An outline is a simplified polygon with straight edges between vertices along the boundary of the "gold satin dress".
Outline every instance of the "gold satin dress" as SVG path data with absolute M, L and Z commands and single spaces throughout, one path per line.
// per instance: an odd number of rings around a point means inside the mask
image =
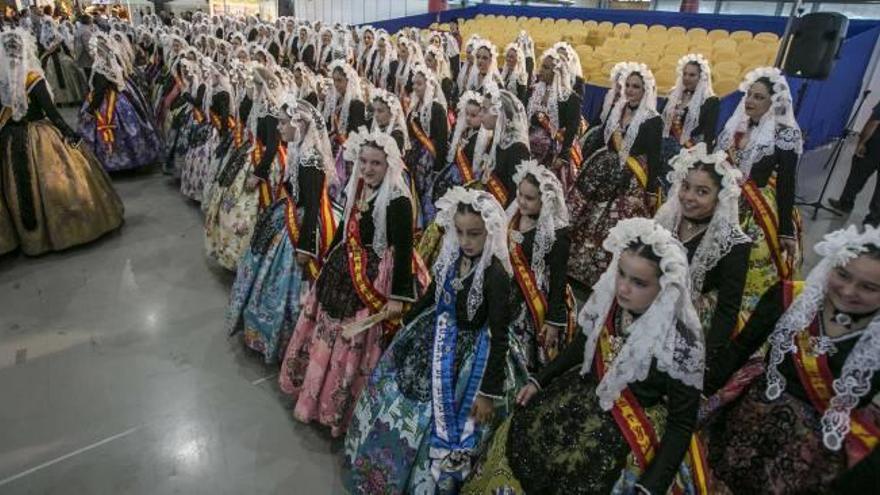
M 124 207 L 102 166 L 85 146 L 72 147 L 63 138 L 76 136 L 57 111 L 42 78 L 29 85 L 29 110 L 20 121 L 9 119 L 0 131 L 0 180 L 6 212 L 0 208 L 0 252 L 16 239 L 25 255 L 35 256 L 51 251 L 58 251 L 92 241 L 117 228 L 122 224 Z M 10 220 L 13 229 L 7 227 Z

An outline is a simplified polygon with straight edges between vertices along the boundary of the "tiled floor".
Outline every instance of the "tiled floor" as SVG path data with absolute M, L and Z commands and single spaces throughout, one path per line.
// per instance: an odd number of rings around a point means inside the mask
M 34 259 L 19 256 L 0 260 L 0 494 L 183 494 L 343 493 L 340 445 L 318 429 L 296 423 L 277 394 L 274 371 L 223 333 L 223 313 L 232 276 L 204 258 L 200 209 L 183 199 L 169 179 L 157 174 L 132 174 L 114 178 L 126 206 L 126 223 L 122 231 L 87 247 Z M 811 157 L 802 165 L 800 191 L 805 199 L 814 199 L 822 157 Z M 842 223 L 823 211 L 815 222 L 806 211 L 808 245 Z M 849 163 L 843 159 L 830 189 L 835 198 Z M 873 180 L 859 201 L 852 220 L 862 219 Z

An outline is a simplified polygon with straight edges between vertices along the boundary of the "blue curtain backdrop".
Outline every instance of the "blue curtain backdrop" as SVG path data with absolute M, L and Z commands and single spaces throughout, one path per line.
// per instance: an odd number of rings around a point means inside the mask
M 847 36 L 840 51 L 840 56 L 829 78 L 823 81 L 810 81 L 797 78 L 788 78 L 796 104 L 800 92 L 803 88 L 803 97 L 798 113 L 798 121 L 806 137 L 805 148 L 811 149 L 821 146 L 842 135 L 851 111 L 859 97 L 864 76 L 880 32 L 880 21 L 866 20 L 850 20 Z M 446 11 L 439 14 L 426 14 L 371 23 L 392 33 L 404 27 L 427 27 L 434 22 L 444 22 L 472 18 L 479 14 L 508 16 L 545 17 L 602 21 L 667 25 L 667 26 L 700 27 L 707 29 L 745 30 L 753 32 L 772 32 L 782 35 L 788 18 L 767 16 L 693 14 L 651 11 L 604 10 L 577 8 L 511 6 L 481 4 L 473 7 Z M 582 110 L 589 121 L 594 122 L 598 117 L 607 88 L 586 84 Z M 723 126 L 741 99 L 742 93 L 736 92 L 722 98 L 719 120 L 719 128 Z

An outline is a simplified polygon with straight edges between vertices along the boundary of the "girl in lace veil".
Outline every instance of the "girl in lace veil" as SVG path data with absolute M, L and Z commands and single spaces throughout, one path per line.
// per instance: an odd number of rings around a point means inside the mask
M 406 303 L 414 302 L 418 295 L 412 268 L 423 265 L 412 256 L 414 202 L 404 178 L 404 166 L 395 141 L 385 133 L 370 133 L 365 130 L 351 136 L 346 145 L 346 159 L 357 162 L 346 188 L 344 213 L 318 278 L 307 297 L 282 363 L 280 383 L 283 392 L 294 397 L 294 417 L 305 422 L 316 421 L 329 427 L 334 437 L 343 434 L 349 422 L 354 404 L 360 394 L 366 379 L 379 358 L 385 333 L 393 334 Z M 344 325 L 361 325 L 366 320 L 364 330 L 350 335 L 342 335 Z M 422 273 L 421 283 L 427 285 L 426 273 Z
M 570 85 L 575 93 L 582 96 L 584 92 L 584 84 L 582 67 L 579 56 L 570 43 L 562 41 L 554 44 L 552 49 L 558 53 L 568 66 L 568 72 L 570 80 Z
M 572 89 L 568 64 L 556 50 L 549 49 L 543 53 L 538 70 L 538 81 L 534 86 L 528 104 L 530 148 L 533 157 L 543 165 L 553 170 L 562 182 L 565 191 L 569 188 L 583 160 L 576 140 L 581 120 L 581 98 Z
M 482 106 L 482 128 L 477 137 L 473 161 L 474 169 L 482 182 L 503 206 L 508 206 L 515 196 L 515 184 L 513 180 L 516 164 L 530 158 L 529 153 L 528 123 L 526 111 L 519 99 L 513 93 L 500 89 L 494 83 L 486 86 Z
M 485 192 L 454 187 L 439 201 L 437 221 L 445 231 L 431 287 L 406 317 L 406 327 L 396 336 L 371 377 L 370 384 L 358 403 L 346 444 L 346 454 L 352 472 L 346 483 L 354 493 L 380 482 L 385 489 L 398 492 L 455 493 L 471 470 L 471 464 L 494 425 L 493 416 L 502 417 L 509 411 L 512 390 L 523 381 L 523 373 L 511 374 L 517 368 L 507 356 L 510 343 L 507 304 L 511 272 L 507 250 L 505 213 L 493 196 Z M 393 446 L 398 455 L 388 456 L 381 453 Z
M 569 217 L 562 185 L 552 172 L 532 159 L 518 164 L 514 180 L 518 186 L 517 199 L 508 208 L 508 244 L 512 264 L 515 268 L 516 287 L 511 292 L 511 306 L 515 318 L 511 326 L 519 344 L 514 349 L 518 358 L 531 373 L 537 372 L 557 355 L 561 344 L 566 343 L 574 334 L 575 327 L 573 301 L 566 282 L 567 261 L 569 250 Z
M 36 256 L 51 251 L 61 250 L 92 241 L 119 227 L 122 223 L 123 206 L 110 181 L 93 155 L 79 150 L 80 136 L 70 128 L 58 111 L 36 54 L 36 44 L 30 32 L 18 27 L 0 32 L 0 255 L 18 248 L 27 256 Z
M 297 95 L 298 99 L 303 99 L 310 102 L 313 106 L 317 107 L 318 101 L 316 87 L 316 76 L 306 64 L 299 62 L 294 65 L 292 69 L 298 91 Z
M 681 468 L 694 430 L 703 379 L 704 351 L 699 320 L 691 300 L 687 258 L 684 249 L 671 233 L 650 219 L 636 218 L 621 221 L 609 233 L 603 245 L 613 259 L 577 318 L 581 331 L 561 355 L 530 380 L 517 396 L 520 407 L 512 417 L 500 426 L 476 474 L 465 487 L 464 494 L 492 493 L 502 487 L 509 493 L 666 493 L 674 482 L 685 491 L 692 489 L 690 478 L 692 466 Z M 632 439 L 633 427 L 643 433 L 654 454 L 651 459 L 643 457 L 646 445 Z M 635 425 L 620 413 L 625 410 L 642 418 Z M 665 425 L 662 438 L 650 430 Z
M 718 139 L 717 149 L 728 153 L 731 163 L 741 171 L 743 178 L 741 185 L 743 192 L 740 207 L 742 228 L 755 241 L 747 281 L 748 290 L 745 296 L 754 307 L 763 292 L 779 280 L 792 280 L 796 278 L 802 261 L 800 242 L 801 232 L 799 214 L 795 205 L 796 171 L 799 158 L 803 151 L 803 141 L 800 129 L 795 119 L 790 90 L 785 77 L 777 68 L 758 68 L 747 74 L 739 89 L 745 94 L 733 115 L 727 122 Z
M 473 68 L 469 72 L 465 89 L 485 93 L 490 83 L 502 87 L 501 76 L 497 67 L 498 52 L 496 46 L 490 41 L 486 39 L 479 39 L 474 42 L 472 49 L 474 60 Z
M 879 436 L 877 407 L 872 402 L 880 390 L 880 295 L 880 229 L 853 226 L 828 234 L 814 248 L 822 258 L 803 282 L 780 281 L 764 294 L 742 333 L 725 349 L 722 365 L 709 370 L 707 389 L 710 393 L 738 379 L 735 373 L 765 342 L 769 344 L 764 371 L 755 381 L 738 385 L 744 393 L 727 407 L 712 425 L 709 447 L 718 484 L 771 493 L 846 493 L 865 489 L 875 483 L 878 449 L 872 448 Z M 742 456 L 747 449 L 751 451 L 748 463 Z
M 710 146 L 714 145 L 719 106 L 719 101 L 712 86 L 711 68 L 708 60 L 702 54 L 688 54 L 678 60 L 676 69 L 677 81 L 669 93 L 663 112 L 664 126 L 664 157 L 667 161 L 678 152 L 681 147 L 691 147 L 698 143 L 703 142 Z
M 446 100 L 434 73 L 424 65 L 418 65 L 412 69 L 413 88 L 407 120 L 410 139 L 410 148 L 405 157 L 405 161 L 412 176 L 418 198 L 429 198 L 432 184 L 437 174 L 444 167 L 448 146 L 448 128 Z M 421 201 L 421 220 L 419 226 L 423 227 L 432 221 L 436 212 L 433 201 Z
M 227 329 L 231 334 L 242 330 L 245 345 L 261 354 L 267 364 L 276 363 L 283 353 L 299 315 L 301 298 L 317 277 L 335 228 L 335 221 L 327 192 L 327 185 L 335 171 L 325 124 L 321 115 L 314 106 L 304 100 L 296 100 L 294 92 L 288 92 L 280 99 L 282 112 L 279 116 L 280 134 L 287 144 L 285 177 L 281 196 L 259 217 L 249 248 L 245 250 L 239 264 L 226 315 Z
M 404 106 L 405 110 L 408 109 L 408 104 L 409 94 L 412 90 L 413 69 L 420 65 L 424 65 L 424 57 L 421 48 L 421 46 L 407 37 L 399 36 L 397 40 L 397 49 L 398 63 L 394 78 L 395 83 L 393 89 L 402 102 L 406 102 Z
M 504 52 L 505 59 L 501 74 L 502 87 L 507 90 L 517 95 L 524 105 L 527 105 L 527 94 L 529 87 L 529 74 L 527 70 L 524 51 L 520 45 L 514 42 L 507 45 Z
M 409 145 L 409 139 L 406 118 L 397 95 L 381 89 L 374 89 L 371 95 L 371 112 L 372 116 L 371 123 L 371 132 L 382 132 L 392 136 L 400 149 L 401 154 L 404 154 Z
M 584 163 L 568 194 L 567 200 L 572 218 L 572 251 L 569 261 L 569 276 L 585 290 L 589 290 L 608 266 L 611 257 L 600 247 L 608 232 L 620 219 L 652 216 L 657 207 L 658 180 L 662 164 L 661 157 L 662 121 L 656 110 L 656 85 L 652 72 L 643 63 L 629 62 L 619 66 L 618 89 L 620 97 L 611 108 L 610 115 L 602 126 L 603 146 L 584 157 Z
M 138 106 L 137 96 L 128 88 L 125 72 L 117 56 L 118 46 L 108 34 L 97 32 L 91 36 L 89 47 L 94 63 L 89 81 L 91 97 L 88 103 L 81 108 L 79 115 L 79 133 L 107 170 L 120 170 L 144 167 L 158 161 L 161 155 L 161 141 L 156 129 L 145 111 Z M 107 126 L 111 122 L 115 122 L 114 126 Z
M 654 217 L 657 222 L 672 232 L 684 245 L 688 254 L 694 303 L 700 313 L 706 335 L 708 367 L 712 365 L 712 356 L 730 341 L 737 331 L 751 245 L 751 241 L 739 227 L 740 172 L 732 167 L 723 152 L 708 153 L 703 142 L 690 149 L 683 149 L 672 161 L 672 172 L 668 175 L 671 188 L 667 201 L 662 205 Z
M 528 79 L 528 85 L 531 85 L 534 81 L 534 71 L 536 54 L 534 41 L 527 31 L 521 29 L 514 42 L 518 45 L 523 52 Z
M 331 138 L 334 153 L 337 158 L 337 173 L 338 183 L 330 185 L 331 195 L 338 203 L 344 202 L 340 195 L 344 192 L 341 188 L 348 180 L 351 173 L 352 164 L 342 160 L 342 148 L 349 135 L 366 124 L 366 107 L 363 98 L 360 80 L 355 70 L 343 60 L 335 60 L 328 66 L 328 72 L 333 78 L 332 83 L 325 95 L 323 103 L 322 113 L 328 124 L 328 132 Z
M 56 104 L 60 105 L 79 104 L 84 100 L 86 81 L 84 75 L 76 65 L 71 55 L 71 50 L 67 44 L 67 28 L 58 24 L 53 20 L 48 20 L 42 23 L 39 42 L 42 47 L 41 61 L 44 66 L 47 79 L 54 90 L 53 94 Z
M 470 75 L 475 69 L 474 51 L 477 43 L 480 39 L 479 35 L 473 34 L 468 38 L 463 47 L 463 53 L 464 57 L 461 62 L 459 72 L 456 81 L 456 86 L 459 92 L 462 93 L 468 89 L 468 82 L 471 76 Z

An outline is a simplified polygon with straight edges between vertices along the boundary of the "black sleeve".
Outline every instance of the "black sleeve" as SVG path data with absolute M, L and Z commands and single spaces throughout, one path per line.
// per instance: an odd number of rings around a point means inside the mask
M 639 136 L 642 140 L 642 146 L 639 147 L 641 153 L 645 155 L 648 166 L 648 192 L 656 191 L 659 186 L 658 179 L 663 167 L 662 160 L 662 119 L 659 117 L 654 117 L 643 123 L 639 131 Z
M 454 84 L 452 80 L 448 78 L 444 78 L 441 82 L 441 88 L 446 99 L 448 105 L 451 104 L 456 95 L 455 96 L 455 91 Z
M 517 83 L 516 88 L 517 97 L 523 104 L 526 109 L 528 108 L 529 96 L 529 90 L 528 85 L 522 84 Z
M 106 93 L 110 88 L 110 84 L 107 78 L 102 74 L 93 71 L 92 80 L 92 84 L 93 88 L 91 92 L 91 99 L 88 106 L 88 111 L 93 114 L 98 111 L 104 100 Z
M 396 74 L 399 62 L 393 59 L 389 64 L 389 70 L 387 75 L 386 86 L 387 90 L 392 93 L 395 93 Z
M 667 418 L 666 427 L 656 455 L 640 478 L 639 483 L 653 494 L 666 493 L 682 462 L 689 446 L 690 441 L 696 426 L 697 416 L 700 400 L 700 390 L 686 385 L 677 380 L 667 377 L 666 395 L 667 399 Z
M 833 481 L 829 493 L 833 495 L 845 495 L 857 493 L 876 493 L 880 492 L 880 448 L 875 447 L 868 455 Z
M 43 111 L 47 117 L 52 123 L 61 133 L 65 137 L 73 139 L 78 138 L 78 134 L 72 129 L 68 125 L 58 111 L 49 93 L 45 79 L 42 79 L 32 87 L 29 96 Z
M 357 100 L 352 100 L 350 103 L 347 128 L 345 133 L 350 134 L 356 131 L 362 126 L 366 126 L 366 108 L 364 102 Z
M 434 143 L 436 154 L 434 161 L 434 171 L 440 171 L 446 166 L 446 158 L 449 144 L 448 137 L 449 132 L 447 116 L 441 105 L 437 103 L 433 103 L 432 107 L 430 127 L 430 139 Z
M 391 136 L 395 141 L 402 156 L 404 156 L 405 144 L 403 131 L 399 129 L 395 129 L 395 130 L 391 132 Z
M 390 299 L 413 302 L 416 298 L 413 277 L 412 265 L 413 239 L 413 207 L 409 199 L 405 197 L 398 197 L 388 205 L 387 218 L 387 229 L 389 240 L 389 245 L 394 248 L 393 270 L 391 288 Z
M 202 108 L 204 100 L 206 90 L 206 86 L 203 84 L 201 84 L 198 89 L 193 104 L 197 107 Z
M 314 72 L 318 72 L 317 71 L 315 56 L 315 50 L 313 45 L 309 45 L 304 49 L 303 53 L 303 57 L 301 61 Z
M 776 153 L 778 161 L 776 188 L 776 200 L 779 217 L 779 234 L 785 236 L 794 236 L 794 227 L 792 217 L 792 211 L 794 207 L 794 203 L 796 182 L 796 169 L 799 157 L 794 150 L 782 150 L 777 148 Z
M 307 101 L 317 108 L 318 108 L 318 100 L 317 93 L 315 92 L 310 92 L 305 98 L 306 102 Z
M 404 316 L 402 320 L 403 325 L 406 326 L 429 307 L 435 303 L 436 281 L 432 280 L 428 288 L 424 294 L 410 309 Z
M 278 123 L 275 117 L 269 115 L 258 120 L 257 132 L 260 142 L 264 147 L 261 160 L 254 171 L 254 175 L 264 180 L 268 180 L 272 163 L 276 156 L 278 146 L 280 142 L 280 134 L 278 130 Z
M 502 268 L 497 260 L 493 260 L 484 276 L 484 299 L 487 303 L 488 325 L 490 340 L 490 350 L 480 389 L 481 394 L 499 399 L 503 394 L 506 372 L 506 359 L 509 348 L 508 326 L 510 321 L 509 299 L 511 282 L 510 278 Z
M 573 339 L 556 358 L 540 371 L 535 380 L 543 388 L 550 384 L 554 379 L 571 369 L 582 364 L 584 360 L 584 350 L 587 339 L 583 332 L 579 330 Z
M 727 346 L 717 352 L 714 358 L 714 366 L 708 368 L 705 382 L 704 391 L 707 396 L 711 395 L 721 388 L 734 373 L 741 368 L 750 357 L 767 339 L 784 310 L 782 298 L 783 292 L 783 286 L 781 282 L 771 287 L 762 296 L 744 328 L 736 338 L 729 342 Z
M 317 232 L 320 200 L 324 177 L 324 172 L 317 168 L 309 166 L 300 168 L 298 172 L 298 199 L 304 209 L 299 241 L 297 247 L 298 252 L 304 253 L 316 258 L 318 257 L 317 238 Z
M 580 116 L 581 98 L 573 92 L 567 101 L 560 103 L 560 126 L 565 128 L 564 138 L 560 152 L 560 157 L 567 160 L 569 157 L 570 149 L 577 133 L 580 121 Z
M 210 110 L 219 118 L 221 123 L 220 132 L 225 134 L 228 129 L 226 123 L 229 113 L 230 100 L 229 93 L 224 91 L 213 95 Z
M 707 147 L 710 151 L 714 149 L 715 142 L 717 135 L 716 131 L 720 108 L 720 100 L 716 97 L 709 97 L 704 102 L 700 109 L 699 128 Z
M 706 361 L 707 367 L 711 367 L 713 363 L 712 357 L 729 342 L 737 321 L 748 269 L 748 262 L 751 251 L 751 243 L 745 243 L 734 246 L 728 254 L 721 259 L 713 270 L 718 272 L 717 302 L 712 317 L 711 326 L 708 331 L 706 341 Z
M 545 320 L 548 323 L 558 326 L 565 326 L 567 322 L 566 292 L 567 268 L 570 246 L 569 228 L 565 227 L 556 231 L 556 238 L 547 260 L 550 272 L 549 277 L 548 311 Z

